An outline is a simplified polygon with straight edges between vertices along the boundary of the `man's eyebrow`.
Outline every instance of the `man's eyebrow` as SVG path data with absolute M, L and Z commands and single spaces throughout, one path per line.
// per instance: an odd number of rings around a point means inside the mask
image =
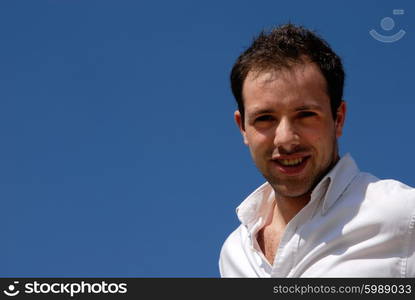
M 264 114 L 268 114 L 275 113 L 275 110 L 267 108 L 260 108 L 256 109 L 251 110 L 253 111 L 248 111 L 247 114 L 249 116 L 255 116 Z M 296 111 L 311 110 L 322 110 L 322 108 L 320 105 L 314 104 L 306 104 L 308 105 L 303 105 L 295 108 L 294 110 Z
M 309 105 L 303 105 L 296 108 L 295 107 L 295 111 L 312 110 L 322 110 L 322 107 L 318 105 L 311 104 Z
M 264 114 L 269 114 L 274 112 L 273 110 L 265 108 L 258 108 L 260 109 L 255 109 L 249 112 L 248 113 L 249 116 L 254 116 Z

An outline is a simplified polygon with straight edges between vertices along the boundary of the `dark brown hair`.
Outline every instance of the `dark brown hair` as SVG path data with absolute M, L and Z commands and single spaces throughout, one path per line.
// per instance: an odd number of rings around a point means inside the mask
M 326 80 L 328 96 L 330 97 L 332 114 L 334 119 L 336 119 L 336 112 L 342 100 L 344 81 L 345 76 L 341 60 L 334 52 L 327 43 L 315 33 L 303 27 L 291 24 L 287 24 L 275 28 L 268 32 L 262 31 L 254 40 L 251 46 L 240 55 L 233 66 L 230 77 L 232 91 L 237 103 L 243 121 L 244 119 L 244 107 L 242 91 L 244 82 L 247 76 L 250 71 L 260 71 L 277 70 L 283 68 L 290 68 L 293 64 L 300 63 L 304 63 L 303 56 L 307 57 L 310 61 L 316 63 Z

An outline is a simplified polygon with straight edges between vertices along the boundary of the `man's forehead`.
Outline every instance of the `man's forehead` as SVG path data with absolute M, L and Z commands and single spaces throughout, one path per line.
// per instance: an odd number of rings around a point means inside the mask
M 306 62 L 300 63 L 293 64 L 287 67 L 266 69 L 254 69 L 249 71 L 244 82 L 248 83 L 252 83 L 262 85 L 274 82 L 280 80 L 285 81 L 287 80 L 291 82 L 295 80 L 303 81 L 312 78 L 316 75 L 323 76 L 319 68 L 315 63 L 311 62 Z
M 276 96 L 281 93 L 285 94 L 288 92 L 293 95 L 297 94 L 298 95 L 304 96 L 308 94 L 315 94 L 313 95 L 324 93 L 327 97 L 327 86 L 326 81 L 318 66 L 314 63 L 308 63 L 304 64 L 299 64 L 288 69 L 271 70 L 257 71 L 259 70 L 250 71 L 244 83 L 242 92 L 245 105 L 252 100 L 268 95 L 270 97 Z

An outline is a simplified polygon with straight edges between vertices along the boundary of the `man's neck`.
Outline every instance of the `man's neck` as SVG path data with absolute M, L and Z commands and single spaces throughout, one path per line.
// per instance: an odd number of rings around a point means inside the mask
M 307 205 L 311 198 L 311 194 L 306 194 L 299 197 L 284 197 L 276 195 L 273 212 L 273 221 L 279 220 L 278 223 L 282 222 L 285 226 L 296 214 L 298 214 L 301 209 Z

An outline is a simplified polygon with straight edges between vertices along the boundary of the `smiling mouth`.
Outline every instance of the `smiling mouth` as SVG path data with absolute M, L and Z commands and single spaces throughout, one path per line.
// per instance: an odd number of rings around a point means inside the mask
M 279 158 L 273 159 L 275 163 L 280 172 L 281 172 L 287 175 L 296 175 L 302 172 L 306 165 L 310 156 L 304 156 L 302 157 L 277 159 Z
M 288 159 L 277 159 L 277 162 L 284 166 L 295 166 L 301 164 L 302 162 L 305 158 L 303 156 L 302 158 Z

